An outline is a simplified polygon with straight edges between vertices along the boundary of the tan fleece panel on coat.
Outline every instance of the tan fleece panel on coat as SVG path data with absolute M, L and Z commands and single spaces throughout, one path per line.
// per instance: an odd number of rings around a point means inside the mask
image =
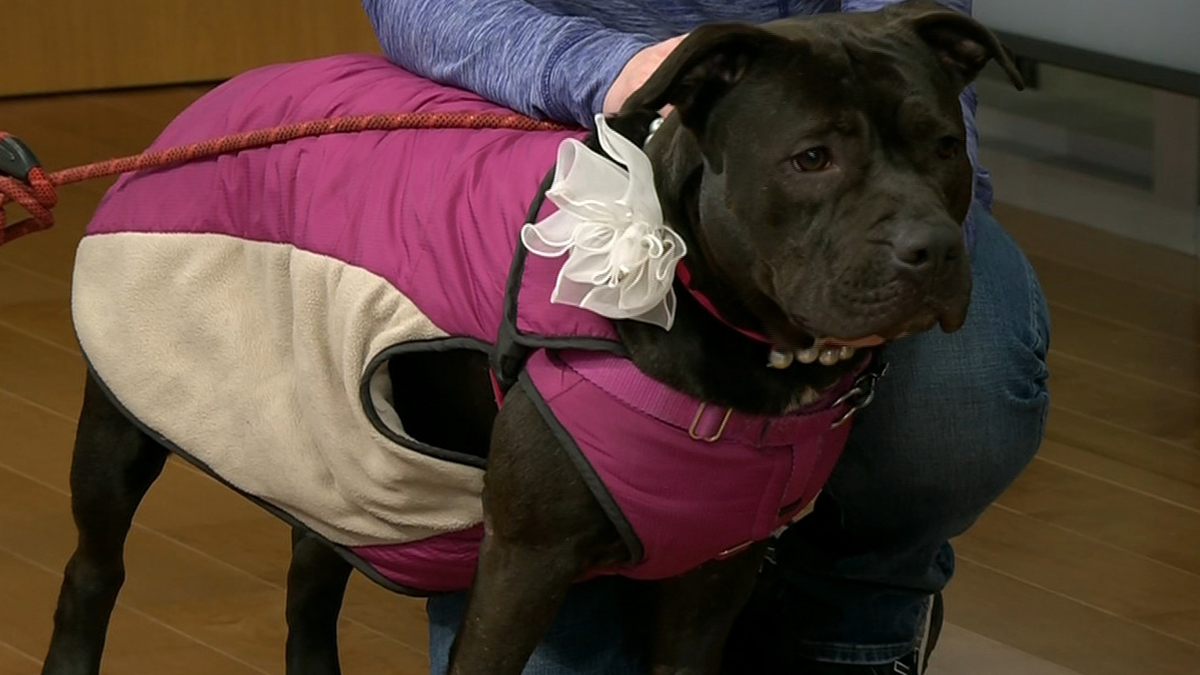
M 399 342 L 446 337 L 412 302 L 382 277 L 341 261 L 282 244 L 248 241 L 220 234 L 119 233 L 84 237 L 78 248 L 73 285 L 73 317 L 82 348 L 100 378 L 133 416 L 238 488 L 273 503 L 333 542 L 349 545 L 407 542 L 481 523 L 482 470 L 433 458 L 388 440 L 373 427 L 360 404 L 360 385 L 372 356 Z M 400 421 L 378 398 L 390 399 L 390 386 L 375 378 L 376 402 L 390 428 L 400 431 Z

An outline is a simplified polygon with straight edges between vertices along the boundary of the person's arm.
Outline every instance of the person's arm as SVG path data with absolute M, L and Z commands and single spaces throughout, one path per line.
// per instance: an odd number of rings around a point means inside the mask
M 980 170 L 978 158 L 978 133 L 976 119 L 978 96 L 974 84 L 965 88 L 960 97 L 967 137 L 966 142 L 968 156 L 975 171 L 979 174 Z M 874 11 L 901 0 L 842 0 L 842 11 L 847 13 Z M 970 16 L 972 12 L 973 0 L 938 0 L 940 4 Z M 991 194 L 986 192 L 981 193 L 979 189 L 989 190 L 987 183 L 981 185 L 977 180 L 975 196 L 985 204 L 990 206 Z
M 592 126 L 594 114 L 602 110 L 606 94 L 619 73 L 637 52 L 658 41 L 648 36 L 610 30 L 593 19 L 550 14 L 520 0 L 362 0 L 385 56 L 398 66 L 432 80 L 466 89 L 527 115 Z

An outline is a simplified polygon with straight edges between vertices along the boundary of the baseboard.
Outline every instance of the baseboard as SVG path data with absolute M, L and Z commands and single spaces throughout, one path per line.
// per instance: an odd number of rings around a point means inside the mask
M 1161 246 L 1193 256 L 1200 254 L 1200 208 L 1189 210 L 1164 203 L 1148 190 L 1136 187 L 1126 182 L 1099 177 L 1040 161 L 1024 155 L 985 145 L 980 152 L 980 161 L 992 175 L 996 198 L 1022 208 L 1073 221 L 1121 236 Z
M 977 118 L 985 144 L 994 149 L 1006 151 L 1050 164 L 1108 178 L 1142 188 L 1153 189 L 1155 154 L 1151 142 L 1136 142 L 1108 137 L 1077 127 L 1070 127 L 992 106 L 980 105 Z

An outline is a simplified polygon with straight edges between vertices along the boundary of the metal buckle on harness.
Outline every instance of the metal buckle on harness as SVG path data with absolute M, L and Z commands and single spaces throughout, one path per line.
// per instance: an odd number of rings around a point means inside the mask
M 698 435 L 696 431 L 707 405 L 705 402 L 701 402 L 698 407 L 695 415 L 688 431 L 690 438 L 711 443 L 718 441 L 721 437 L 729 421 L 733 411 L 732 407 L 727 409 L 719 427 L 713 435 L 707 438 Z
M 14 136 L 6 134 L 0 134 L 0 175 L 8 176 L 28 183 L 30 173 L 41 166 L 40 162 L 29 146 L 20 139 Z
M 833 405 L 834 409 L 847 403 L 852 407 L 840 418 L 831 424 L 831 428 L 836 428 L 846 423 L 859 411 L 870 405 L 875 397 L 877 381 L 889 371 L 890 364 L 884 363 L 881 368 L 870 370 L 857 378 L 852 388 L 836 400 Z

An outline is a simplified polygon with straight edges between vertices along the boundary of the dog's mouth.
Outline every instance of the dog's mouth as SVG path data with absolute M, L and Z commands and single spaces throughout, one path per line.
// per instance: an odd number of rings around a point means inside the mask
M 810 347 L 802 349 L 791 349 L 779 346 L 773 346 L 769 355 L 768 366 L 778 369 L 786 369 L 795 363 L 806 364 L 820 363 L 821 365 L 830 366 L 854 358 L 860 349 L 870 348 L 884 343 L 883 339 L 872 336 L 867 338 L 847 342 L 829 338 L 816 338 Z
M 887 321 L 870 327 L 856 320 L 853 329 L 847 326 L 842 330 L 823 330 L 816 324 L 797 318 L 783 331 L 773 331 L 778 337 L 770 352 L 769 365 L 774 368 L 786 368 L 794 364 L 818 364 L 830 366 L 853 359 L 861 350 L 876 348 L 900 339 L 929 331 L 939 326 L 946 332 L 952 332 L 960 327 L 965 319 L 965 303 L 951 303 L 938 306 L 928 306 L 897 321 Z
M 807 348 L 793 349 L 776 345 L 772 347 L 769 358 L 769 366 L 779 369 L 785 369 L 794 363 L 807 364 L 819 363 L 828 367 L 854 358 L 860 350 L 878 347 L 916 332 L 920 332 L 928 328 L 915 328 L 911 330 L 904 330 L 887 336 L 876 334 L 851 339 L 815 336 Z

